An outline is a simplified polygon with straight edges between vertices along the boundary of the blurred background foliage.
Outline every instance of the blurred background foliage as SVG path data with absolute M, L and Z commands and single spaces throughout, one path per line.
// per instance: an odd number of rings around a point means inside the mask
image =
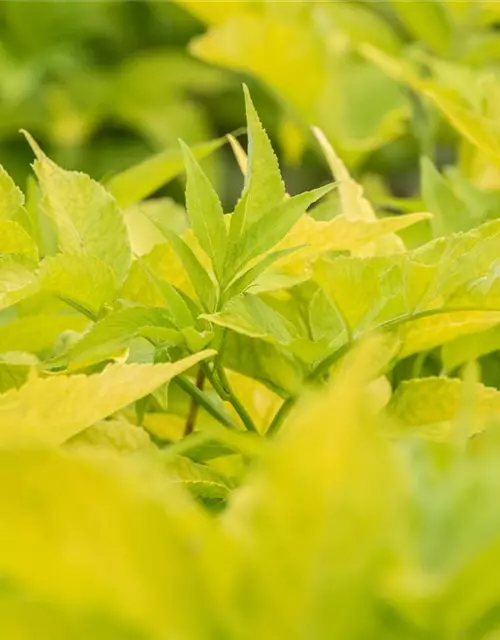
M 500 4 L 486 0 L 432 0 L 418 3 L 404 0 L 315 2 L 309 0 L 232 2 L 118 0 L 98 2 L 20 2 L 4 0 L 0 5 L 0 161 L 21 185 L 25 183 L 30 152 L 17 130 L 27 128 L 59 164 L 90 173 L 94 178 L 105 179 L 151 154 L 176 145 L 179 136 L 191 144 L 225 134 L 239 127 L 244 119 L 240 87 L 243 80 L 249 83 L 258 109 L 280 152 L 289 191 L 294 193 L 326 180 L 328 175 L 308 129 L 312 122 L 321 127 L 381 210 L 411 210 L 441 206 L 428 184 L 437 178 L 427 165 L 427 185 L 420 184 L 419 157 L 425 155 L 440 168 L 458 162 L 458 169 L 442 180 L 438 200 L 481 200 L 479 218 L 496 206 L 500 178 L 466 135 L 424 95 L 426 90 L 411 81 L 409 68 L 419 78 L 436 79 L 447 96 L 467 105 L 475 114 L 489 118 L 499 111 L 500 85 L 498 80 Z M 207 169 L 230 206 L 242 182 L 228 148 L 206 160 Z M 179 183 L 163 191 L 179 200 L 183 198 Z

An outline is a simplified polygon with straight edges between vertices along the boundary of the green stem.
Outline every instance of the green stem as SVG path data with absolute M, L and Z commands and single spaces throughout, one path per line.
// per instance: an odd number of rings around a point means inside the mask
M 219 407 L 185 375 L 179 375 L 173 381 L 194 400 L 197 404 L 203 408 L 223 425 L 230 428 L 237 428 L 233 420 Z
M 185 426 L 184 436 L 191 435 L 189 434 L 193 433 L 196 421 L 198 415 L 199 405 L 198 401 L 192 397 L 191 404 Z M 205 373 L 201 366 L 198 370 L 195 387 L 201 392 L 203 392 L 203 387 L 205 379 Z
M 282 404 L 276 413 L 266 433 L 266 436 L 272 436 L 276 434 L 279 430 L 285 419 L 289 414 L 296 402 L 297 398 L 292 396 L 285 400 Z
M 239 416 L 247 431 L 258 433 L 255 424 L 243 405 L 234 393 L 232 389 L 224 369 L 223 366 L 218 363 L 215 372 L 210 371 L 209 376 L 209 380 L 221 397 L 230 403 Z

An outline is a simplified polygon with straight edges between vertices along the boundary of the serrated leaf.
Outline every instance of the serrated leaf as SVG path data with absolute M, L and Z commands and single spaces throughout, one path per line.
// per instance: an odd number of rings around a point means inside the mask
M 220 313 L 201 316 L 216 324 L 231 329 L 236 332 L 254 338 L 259 338 L 273 341 L 279 344 L 288 344 L 296 337 L 294 328 L 285 318 L 275 311 L 257 296 L 243 295 L 229 301 Z
M 11 220 L 0 220 L 0 254 L 14 254 L 23 255 L 36 262 L 38 258 L 38 251 L 35 243 L 21 225 Z
M 296 251 L 291 255 L 280 260 L 278 266 L 287 273 L 298 275 L 310 275 L 312 263 L 323 254 L 332 251 L 355 251 L 375 240 L 388 234 L 396 232 L 428 219 L 432 216 L 427 213 L 412 213 L 402 216 L 385 218 L 371 221 L 365 220 L 351 220 L 343 215 L 338 215 L 330 221 L 316 221 L 309 215 L 303 215 L 286 236 L 275 246 L 279 250 L 283 250 L 289 247 L 297 247 Z
M 114 297 L 116 290 L 116 280 L 112 269 L 99 258 L 81 253 L 73 254 L 65 253 L 46 258 L 41 264 L 39 277 L 41 290 L 52 294 L 64 301 L 93 319 L 97 318 L 103 306 Z
M 377 258 L 365 259 L 340 257 L 331 261 L 322 261 L 317 264 L 315 270 L 315 277 L 326 293 L 331 303 L 335 307 L 350 335 L 355 335 L 374 327 L 395 316 L 400 315 L 410 311 L 405 308 L 405 300 L 401 298 L 402 274 L 397 262 L 393 262 L 390 258 Z
M 323 132 L 319 128 L 315 127 L 313 132 L 324 154 L 333 176 L 337 183 L 342 204 L 342 210 L 347 219 L 352 220 L 376 220 L 376 215 L 372 206 L 364 195 L 362 186 L 355 181 L 348 172 L 347 168 L 335 151 Z
M 250 224 L 243 234 L 240 241 L 235 244 L 231 252 L 228 269 L 237 271 L 249 261 L 271 249 L 283 239 L 306 211 L 309 206 L 332 190 L 333 185 L 328 185 L 309 192 L 303 193 L 288 199 L 270 210 L 256 221 Z
M 38 282 L 31 263 L 24 259 L 7 256 L 0 256 L 0 310 L 9 307 L 32 295 L 38 291 Z
M 177 148 L 165 150 L 114 176 L 106 184 L 106 188 L 116 199 L 121 208 L 128 207 L 146 198 L 184 171 L 184 165 L 181 150 Z M 226 143 L 226 138 L 221 138 L 192 146 L 191 150 L 195 158 L 199 160 L 211 154 Z
M 296 248 L 293 247 L 270 253 L 257 263 L 246 271 L 232 282 L 223 296 L 224 301 L 227 301 L 236 296 L 247 291 L 264 272 L 274 263 L 286 256 L 294 252 Z
M 175 363 L 152 365 L 137 365 L 111 364 L 102 373 L 87 376 L 81 375 L 59 375 L 46 378 L 33 378 L 18 390 L 12 390 L 0 396 L 0 442 L 1 446 L 53 444 L 61 443 L 91 425 L 150 393 L 180 373 L 193 366 L 198 362 L 210 356 L 213 352 L 205 351 Z M 53 410 L 57 405 L 57 413 Z
M 266 133 L 262 126 L 252 101 L 248 89 L 244 86 L 245 102 L 248 132 L 248 168 L 245 178 L 245 185 L 243 195 L 236 207 L 231 220 L 229 236 L 229 241 L 231 245 L 237 242 L 250 224 L 254 223 L 273 207 L 282 202 L 285 197 L 285 189 L 281 176 L 278 162 Z
M 187 213 L 194 233 L 201 247 L 210 258 L 216 274 L 220 277 L 225 256 L 227 240 L 227 234 L 222 205 L 216 192 L 205 174 L 185 143 L 181 143 L 187 175 L 186 194 L 186 203 Z
M 319 143 L 338 186 L 342 209 L 342 213 L 350 220 L 359 220 L 372 221 L 377 219 L 374 209 L 365 196 L 363 188 L 351 176 L 344 163 L 334 150 L 324 133 L 317 127 L 313 127 L 313 132 Z M 381 240 L 374 243 L 372 251 L 364 249 L 365 255 L 372 253 L 398 253 L 404 251 L 404 244 L 400 238 L 394 234 L 391 234 Z
M 5 221 L 14 219 L 20 210 L 24 205 L 24 196 L 20 189 L 16 185 L 5 169 L 0 164 L 0 221 Z
M 405 428 L 423 428 L 420 432 L 423 436 L 427 434 L 438 439 L 445 439 L 451 436 L 452 428 L 451 422 L 456 419 L 462 407 L 466 382 L 454 378 L 431 378 L 415 379 L 402 382 L 394 393 L 387 407 L 388 413 L 400 425 Z M 475 383 L 473 391 L 475 413 L 480 417 L 500 415 L 500 391 L 494 388 L 487 387 L 479 383 Z M 435 430 L 431 429 L 430 425 L 438 425 Z M 430 426 L 428 430 L 424 428 Z
M 213 310 L 216 303 L 217 294 L 216 290 L 216 286 L 206 269 L 205 269 L 192 249 L 184 239 L 172 233 L 168 233 L 168 239 L 172 248 L 181 262 L 200 302 L 207 311 Z
M 130 346 L 131 341 L 138 335 L 144 335 L 143 329 L 152 327 L 169 330 L 172 336 L 176 335 L 178 340 L 182 342 L 182 337 L 174 328 L 170 315 L 167 310 L 159 308 L 144 308 L 136 307 L 115 312 L 95 324 L 69 351 L 65 356 L 70 364 L 70 368 L 79 368 L 109 359 Z
M 398 334 L 402 342 L 402 347 L 397 357 L 402 358 L 418 352 L 429 350 L 464 336 L 482 331 L 500 324 L 500 312 L 490 311 L 451 311 L 431 315 L 404 323 L 399 329 Z
M 83 253 L 99 259 L 112 269 L 119 284 L 123 282 L 129 270 L 131 262 L 131 250 L 123 217 L 114 198 L 98 183 L 85 174 L 63 170 L 47 157 L 33 140 L 28 136 L 29 141 L 37 157 L 34 166 L 43 196 L 43 208 L 53 221 L 57 229 L 59 246 L 63 252 L 73 254 Z

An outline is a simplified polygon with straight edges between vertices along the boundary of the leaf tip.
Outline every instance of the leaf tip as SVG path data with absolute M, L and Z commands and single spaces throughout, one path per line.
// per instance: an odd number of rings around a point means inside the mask
M 41 148 L 30 133 L 24 129 L 20 129 L 20 133 L 25 137 L 28 143 L 35 154 L 38 160 L 43 160 L 41 159 L 47 158 Z

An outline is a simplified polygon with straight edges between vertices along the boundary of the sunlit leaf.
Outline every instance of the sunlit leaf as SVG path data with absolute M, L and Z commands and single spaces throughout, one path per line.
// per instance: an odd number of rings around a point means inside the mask
M 131 258 L 130 246 L 123 217 L 114 198 L 100 185 L 85 174 L 67 171 L 60 168 L 44 154 L 31 137 L 27 136 L 37 157 L 34 167 L 39 181 L 43 197 L 43 207 L 57 227 L 59 246 L 63 252 L 73 254 L 83 253 L 99 259 L 111 268 L 118 282 L 123 282 L 130 268 Z
M 45 259 L 41 265 L 40 274 L 40 286 L 43 291 L 51 293 L 65 302 L 93 318 L 97 318 L 103 306 L 112 299 L 116 291 L 116 282 L 114 273 L 108 265 L 96 257 L 80 253 L 64 253 Z
M 403 382 L 395 391 L 387 408 L 390 416 L 394 418 L 403 428 L 410 429 L 422 427 L 421 434 L 442 439 L 452 437 L 453 429 L 452 421 L 456 419 L 461 408 L 463 400 L 465 382 L 459 379 L 431 378 L 415 379 Z M 475 411 L 479 417 L 497 415 L 500 411 L 500 392 L 496 389 L 476 383 L 474 392 L 475 402 Z
M 153 391 L 158 387 L 199 361 L 209 356 L 211 352 L 204 352 L 172 364 L 144 365 L 132 365 L 112 364 L 101 373 L 88 376 L 80 375 L 69 376 L 65 375 L 52 376 L 47 378 L 31 378 L 21 389 L 9 391 L 0 396 L 0 414 L 1 418 L 0 441 L 4 447 L 16 444 L 33 445 L 59 443 L 75 435 L 84 429 Z M 57 405 L 57 413 L 53 410 Z

